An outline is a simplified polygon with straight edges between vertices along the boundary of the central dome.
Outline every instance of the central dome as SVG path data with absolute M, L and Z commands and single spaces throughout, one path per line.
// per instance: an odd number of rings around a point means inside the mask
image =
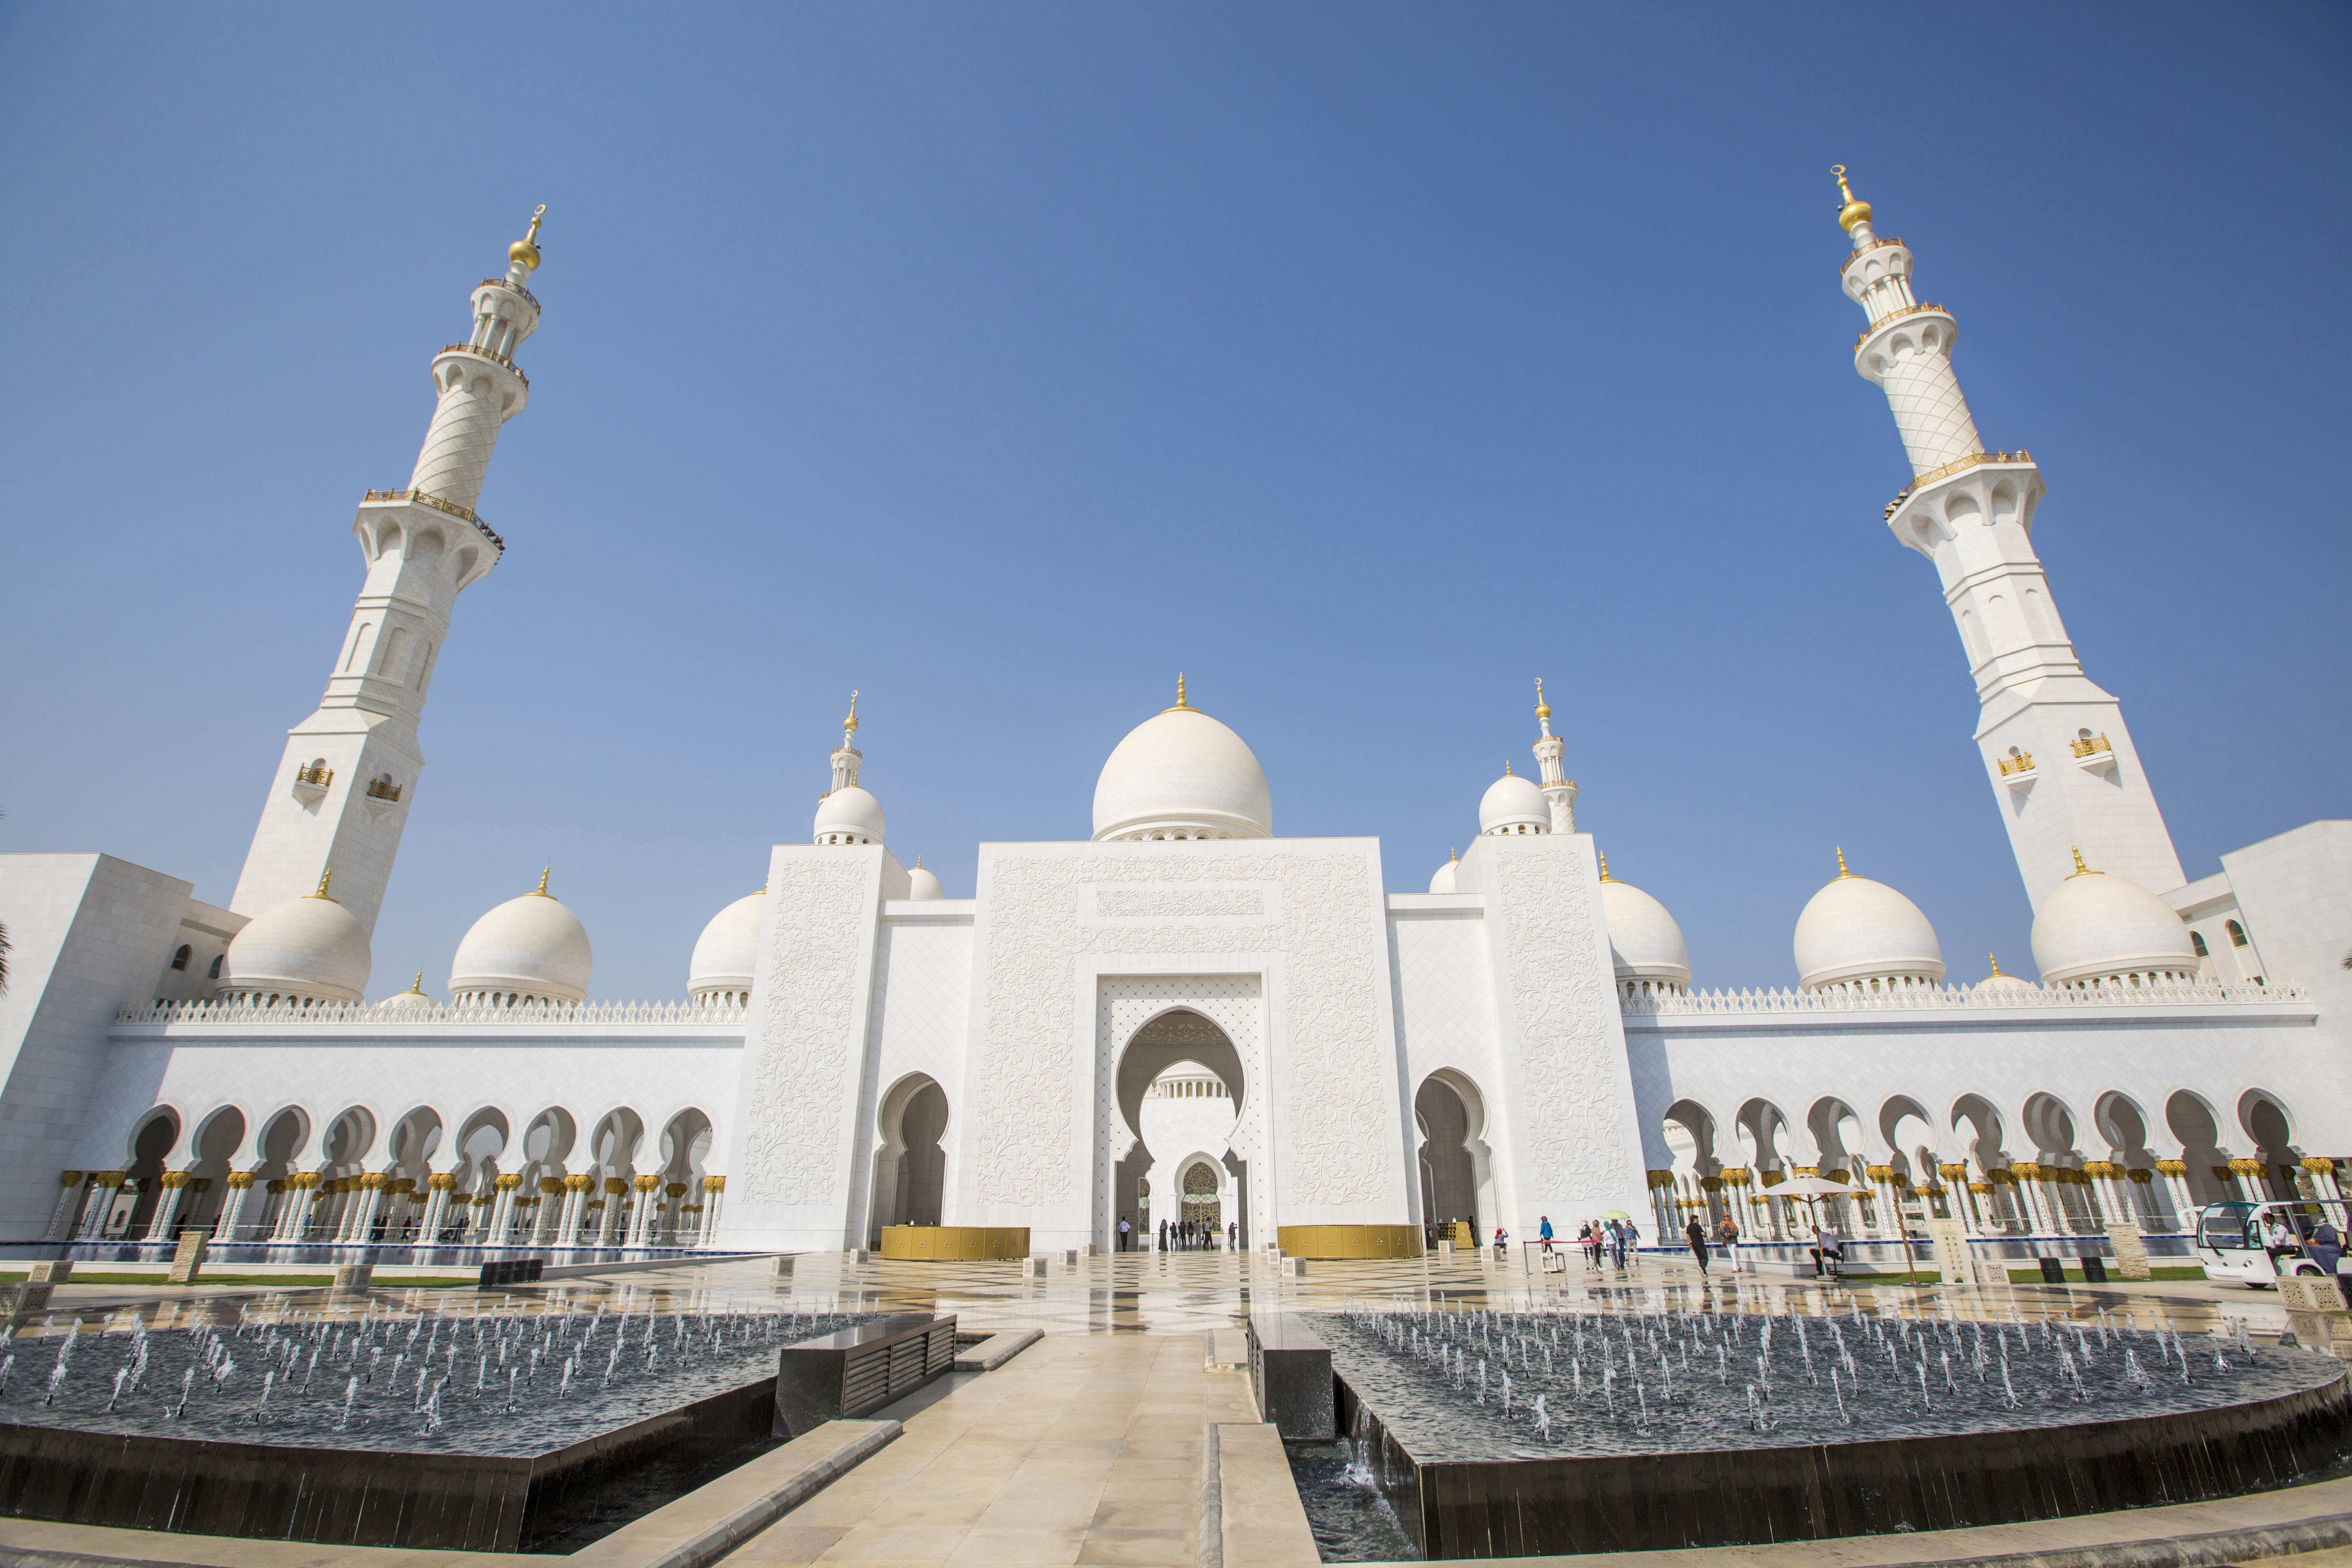
M 1178 704 L 1132 730 L 1111 753 L 1099 776 L 1093 803 L 1093 840 L 1196 839 L 1255 839 L 1273 837 L 1270 795 L 1262 769 L 1247 744 L 1230 728 L 1187 705 L 1180 678 Z

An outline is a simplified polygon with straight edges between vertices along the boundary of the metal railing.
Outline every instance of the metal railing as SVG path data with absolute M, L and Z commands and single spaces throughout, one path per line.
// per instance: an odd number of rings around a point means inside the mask
M 1894 247 L 1901 247 L 1907 249 L 1905 241 L 1898 237 L 1889 238 L 1882 237 L 1870 245 L 1851 253 L 1839 268 L 1840 277 L 1856 260 L 1880 248 Z
M 1950 317 L 1950 312 L 1939 304 L 1916 304 L 1890 313 L 1869 325 L 1856 339 L 1854 348 L 1858 352 L 1864 343 L 1891 322 L 1921 313 L 1937 313 Z
M 402 786 L 382 779 L 371 781 L 365 793 L 369 797 L 396 803 L 401 797 Z
M 1997 759 L 2000 773 L 2003 775 L 2021 774 L 2032 773 L 2034 765 L 2030 752 L 2021 752 L 2014 757 Z
M 1910 484 L 1903 488 L 1885 508 L 1884 517 L 1890 520 L 1907 500 L 1922 487 L 1970 468 L 1988 463 L 2009 463 L 2030 464 L 2032 460 L 2027 451 L 2021 449 L 2014 452 L 1979 452 L 1971 453 L 1916 476 Z
M 528 289 L 505 278 L 484 279 L 478 287 L 494 287 L 505 289 L 518 295 L 536 310 L 541 310 L 540 303 Z
M 506 547 L 501 537 L 496 532 L 471 510 L 425 491 L 415 489 L 372 490 L 363 493 L 363 502 L 408 502 L 425 506 L 467 521 L 478 529 L 502 553 Z
M 333 769 L 321 766 L 302 766 L 298 768 L 294 781 L 296 784 L 325 788 L 331 784 Z
M 2087 758 L 2102 752 L 2111 752 L 2112 747 L 2107 738 L 2103 732 L 2095 738 L 2085 739 L 2078 738 L 2070 742 L 2074 756 L 2078 758 Z
M 520 380 L 528 392 L 530 384 L 529 378 L 512 360 L 480 346 L 461 342 L 445 346 L 436 353 L 436 359 L 453 353 L 465 353 L 488 360 L 509 371 Z

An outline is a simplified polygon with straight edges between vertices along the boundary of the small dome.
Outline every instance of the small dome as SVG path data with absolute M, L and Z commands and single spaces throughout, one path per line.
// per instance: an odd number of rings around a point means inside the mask
M 577 1002 L 584 997 L 593 958 L 587 933 L 575 916 L 545 890 L 544 874 L 541 890 L 501 903 L 479 919 L 462 940 L 453 962 L 450 992 L 458 998 L 507 997 L 525 1000 Z
M 1448 861 L 1433 875 L 1428 890 L 1431 894 L 1452 894 L 1457 892 L 1456 875 L 1459 862 L 1457 858 L 1450 857 Z
M 1922 911 L 1906 897 L 1888 886 L 1847 873 L 1841 852 L 1841 875 L 1811 899 L 1797 922 L 1792 947 L 1802 989 L 1874 983 L 1939 984 L 1946 972 L 1936 933 Z
M 1255 839 L 1273 837 L 1270 795 L 1261 766 L 1246 743 L 1226 725 L 1187 705 L 1180 677 L 1178 704 L 1133 729 L 1114 750 L 1099 774 L 1093 805 L 1093 841 L 1158 839 Z
M 438 1005 L 435 999 L 422 992 L 422 975 L 420 972 L 416 976 L 410 990 L 387 998 L 377 1005 L 378 1011 L 419 1012 L 431 1009 Z
M 909 874 L 910 889 L 908 896 L 910 900 L 944 900 L 946 895 L 942 885 L 935 875 L 922 867 L 919 858 L 917 866 Z
M 2187 925 L 2160 898 L 2126 878 L 2081 868 L 2045 897 L 2032 927 L 2031 941 L 2035 961 L 2046 985 L 2081 984 L 2110 979 L 2118 983 L 2194 978 L 2199 964 Z
M 839 844 L 877 844 L 884 842 L 885 816 L 877 798 L 859 785 L 850 784 L 827 794 L 822 800 L 814 817 L 814 841 L 816 845 Z
M 1607 877 L 1604 868 L 1601 886 L 1603 913 L 1615 973 L 1621 985 L 1633 989 L 1686 988 L 1690 978 L 1686 943 L 1677 923 L 1662 903 L 1639 889 Z
M 342 1002 L 361 1002 L 373 963 L 368 933 L 350 912 L 327 895 L 324 879 L 320 892 L 271 907 L 244 927 L 231 942 L 223 963 L 218 989 L 222 994 Z
M 2033 984 L 2019 977 L 2005 973 L 2000 970 L 1997 957 L 1989 954 L 1990 972 L 1987 978 L 1978 983 L 1973 989 L 1980 994 L 2011 992 L 2031 992 L 2036 989 Z
M 749 994 L 756 963 L 757 941 L 765 900 L 765 890 L 732 901 L 709 921 L 695 944 L 689 965 L 688 993 L 698 1000 L 711 994 Z
M 1549 806 L 1535 781 L 1507 773 L 1487 789 L 1479 805 L 1480 834 L 1484 835 L 1549 832 L 1550 817 Z

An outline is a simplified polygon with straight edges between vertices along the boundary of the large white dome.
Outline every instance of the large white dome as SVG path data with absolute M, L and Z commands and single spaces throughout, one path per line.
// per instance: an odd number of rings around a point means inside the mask
M 884 842 L 885 816 L 876 797 L 858 784 L 850 784 L 825 795 L 814 816 L 814 841 L 816 845 L 837 844 L 877 844 Z
M 1615 973 L 1621 986 L 1685 989 L 1691 977 L 1686 945 L 1678 925 L 1662 903 L 1643 890 L 1606 876 L 1605 868 L 1601 886 L 1603 913 Z
M 525 1000 L 577 1002 L 584 997 L 593 960 L 588 936 L 577 917 L 544 889 L 544 877 L 541 890 L 501 903 L 480 918 L 462 939 L 453 963 L 449 989 L 456 998 L 506 997 Z
M 2080 869 L 2044 898 L 2031 930 L 2032 949 L 2044 985 L 2062 985 L 2111 980 L 2193 979 L 2199 964 L 2187 926 L 2163 900 L 2127 878 Z
M 1479 820 L 1481 835 L 1548 832 L 1551 819 L 1549 806 L 1535 781 L 1511 773 L 1507 773 L 1488 788 L 1480 803 Z
M 944 900 L 946 896 L 943 886 L 934 873 L 922 867 L 919 857 L 917 866 L 909 874 L 909 887 L 908 899 L 916 900 Z
M 361 1002 L 372 966 L 370 937 L 355 918 L 324 892 L 320 892 L 271 907 L 245 926 L 231 942 L 223 962 L 219 985 L 221 994 L 345 1002 Z
M 738 900 L 726 906 L 706 925 L 692 952 L 689 967 L 688 994 L 698 1000 L 711 994 L 749 994 L 756 963 L 757 942 L 765 899 L 764 890 Z
M 1098 777 L 1093 805 L 1094 840 L 1266 838 L 1273 835 L 1270 795 L 1262 769 L 1247 744 L 1227 726 L 1185 704 L 1180 679 L 1179 703 L 1132 730 L 1110 754 Z
M 1841 855 L 1841 874 L 1810 900 L 1797 923 L 1792 944 L 1801 988 L 1809 990 L 1833 985 L 1882 982 L 1898 984 L 1939 983 L 1947 972 L 1936 933 L 1922 911 L 1905 896 L 1886 885 L 1846 873 Z

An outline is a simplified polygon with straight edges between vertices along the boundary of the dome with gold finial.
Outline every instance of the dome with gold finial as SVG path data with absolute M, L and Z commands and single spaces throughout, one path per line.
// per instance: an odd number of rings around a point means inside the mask
M 1627 995 L 1664 992 L 1680 993 L 1687 988 L 1691 973 L 1685 941 L 1677 922 L 1659 900 L 1641 889 L 1611 877 L 1604 855 L 1598 858 L 1603 920 L 1612 952 L 1612 965 L 1621 992 Z
M 316 892 L 268 909 L 236 933 L 223 958 L 217 994 L 223 998 L 266 1005 L 299 1001 L 360 1002 L 373 964 L 369 936 L 357 919 L 331 896 L 331 872 L 322 875 Z
M 1427 890 L 1433 894 L 1453 894 L 1459 891 L 1456 879 L 1459 867 L 1458 854 L 1449 848 L 1449 862 L 1439 868 L 1433 876 Z
M 1837 853 L 1839 875 L 1808 901 L 1796 924 L 1792 948 L 1802 990 L 1832 988 L 1872 991 L 1940 983 L 1947 972 L 1935 930 L 1916 905 L 1892 887 L 1851 873 L 1840 848 Z
M 1093 841 L 1260 839 L 1273 837 L 1270 794 L 1262 768 L 1251 749 L 1232 729 L 1189 704 L 1183 677 L 1179 674 L 1176 703 L 1128 732 L 1100 770 L 1093 803 Z
M 2028 993 L 2036 989 L 2032 984 L 2019 977 L 2005 973 L 2000 969 L 1997 955 L 1988 953 L 1990 973 L 1987 978 L 1978 983 L 1973 989 L 1979 994 L 2013 993 Z
M 909 890 L 908 897 L 914 900 L 943 900 L 946 896 L 943 886 L 935 874 L 923 867 L 921 858 L 919 854 L 915 867 L 909 873 Z
M 550 873 L 543 869 L 537 890 L 495 907 L 476 921 L 462 940 L 454 959 L 449 987 L 453 999 L 461 1004 L 500 1004 L 583 1001 L 593 963 L 588 936 L 577 917 L 546 890 Z
M 1871 205 L 1854 195 L 1851 188 L 1844 164 L 1833 165 L 1832 173 L 1840 189 L 1842 205 L 1838 216 L 1838 223 L 1842 229 L 1852 234 L 1856 227 L 1869 223 L 1874 213 Z
M 1507 762 L 1506 773 L 1487 789 L 1480 803 L 1478 815 L 1481 836 L 1548 833 L 1550 829 L 1551 811 L 1535 780 L 1515 774 Z
M 2129 879 L 2089 869 L 2077 847 L 2074 852 L 2076 871 L 2043 898 L 2032 927 L 2031 946 L 2045 986 L 2133 985 L 2195 979 L 2199 964 L 2188 927 L 2164 900 Z
M 766 900 L 766 887 L 732 901 L 709 921 L 698 937 L 689 962 L 688 994 L 700 1003 L 721 1002 L 739 1004 L 748 1000 L 756 962 L 758 938 Z

